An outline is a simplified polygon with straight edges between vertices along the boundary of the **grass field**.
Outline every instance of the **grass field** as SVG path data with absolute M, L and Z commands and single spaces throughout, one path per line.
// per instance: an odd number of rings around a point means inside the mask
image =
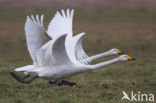
M 42 79 L 38 79 L 28 85 L 19 83 L 11 77 L 9 73 L 17 67 L 23 66 L 32 63 L 31 59 L 28 53 L 25 40 L 24 30 L 24 26 L 26 15 L 35 14 L 45 14 L 45 27 L 47 27 L 48 23 L 53 15 L 55 10 L 45 9 L 0 9 L 0 103 L 126 103 L 129 101 L 121 101 L 122 93 L 123 90 L 129 93 L 132 91 L 144 93 L 151 93 L 156 94 L 156 27 L 156 10 L 147 10 L 143 9 L 135 10 L 75 10 L 74 25 L 74 34 L 77 34 L 81 32 L 86 32 L 86 36 L 84 36 L 83 42 L 85 49 L 89 56 L 103 52 L 112 48 L 118 48 L 122 50 L 131 56 L 138 58 L 136 61 L 116 63 L 100 69 L 80 74 L 66 79 L 77 83 L 77 85 L 73 87 L 69 87 L 65 86 L 60 87 L 53 85 L 48 84 L 48 81 Z M 117 57 L 115 56 L 111 57 L 107 57 L 103 59 L 96 61 L 95 63 L 111 59 Z

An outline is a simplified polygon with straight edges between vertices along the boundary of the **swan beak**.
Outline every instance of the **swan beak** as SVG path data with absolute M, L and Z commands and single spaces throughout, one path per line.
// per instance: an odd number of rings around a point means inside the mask
M 117 54 L 120 55 L 125 53 L 123 52 L 122 52 L 119 50 L 117 50 Z
M 133 57 L 127 56 L 127 59 L 130 60 L 135 60 L 137 59 Z

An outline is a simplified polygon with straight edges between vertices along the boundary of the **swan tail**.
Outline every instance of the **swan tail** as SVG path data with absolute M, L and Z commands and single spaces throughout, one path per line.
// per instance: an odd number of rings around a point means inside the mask
M 34 69 L 34 65 L 28 65 L 26 66 L 20 67 L 15 69 L 16 72 L 23 71 L 23 72 L 30 71 Z

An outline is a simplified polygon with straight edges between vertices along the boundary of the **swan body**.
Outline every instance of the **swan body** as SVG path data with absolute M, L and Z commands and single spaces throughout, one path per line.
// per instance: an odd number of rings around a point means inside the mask
M 62 15 L 58 12 L 56 13 L 54 17 L 49 24 L 47 32 L 44 28 L 43 24 L 43 20 L 44 16 L 42 15 L 41 15 L 40 19 L 38 15 L 36 15 L 36 19 L 32 14 L 31 17 L 27 16 L 25 27 L 25 31 L 26 35 L 28 49 L 31 57 L 33 61 L 33 65 L 29 65 L 27 70 L 26 67 L 28 66 L 21 67 L 14 70 L 17 71 L 26 71 L 24 72 L 26 75 L 28 70 L 29 72 L 29 69 L 33 69 L 41 65 L 49 65 L 45 62 L 46 60 L 44 59 L 47 59 L 52 62 L 56 61 L 55 60 L 53 56 L 50 53 L 52 53 L 52 51 L 46 49 L 54 43 L 50 42 L 51 38 L 55 39 L 59 36 L 64 34 L 61 33 L 68 33 L 67 38 L 66 38 L 68 42 L 65 43 L 67 50 L 68 55 L 70 58 L 71 59 L 75 58 L 74 56 L 76 56 L 76 58 L 79 62 L 85 64 L 89 64 L 87 63 L 105 56 L 121 54 L 121 51 L 117 49 L 112 49 L 104 53 L 97 55 L 89 57 L 87 55 L 84 51 L 82 45 L 82 38 L 85 34 L 86 33 L 81 33 L 75 36 L 72 36 L 72 22 L 74 10 L 69 11 L 69 9 L 68 9 L 66 14 L 63 9 L 62 12 L 61 10 Z M 74 50 L 76 52 L 72 55 L 71 56 L 72 51 L 71 48 L 74 48 L 72 47 L 71 47 L 74 42 L 75 46 Z M 59 30 L 57 29 L 60 28 Z M 49 53 L 47 53 L 48 51 Z M 76 61 L 75 59 L 74 61 Z
M 124 61 L 133 60 L 132 58 L 127 55 L 123 55 L 119 57 L 112 60 L 100 63 L 93 65 L 87 65 L 80 63 L 77 61 L 72 61 L 68 56 L 66 52 L 66 48 L 64 44 L 65 44 L 65 39 L 66 35 L 61 35 L 63 36 L 59 37 L 57 41 L 55 41 L 55 43 L 53 48 L 54 48 L 53 51 L 56 51 L 58 52 L 53 52 L 54 53 L 54 57 L 57 56 L 56 59 L 56 63 L 52 64 L 53 65 L 49 64 L 48 66 L 44 66 L 29 70 L 30 71 L 26 71 L 28 72 L 36 74 L 40 77 L 45 79 L 52 80 L 58 80 L 64 78 L 69 77 L 78 73 L 79 73 L 91 70 L 100 68 L 107 65 L 120 61 Z M 55 47 L 59 46 L 57 45 L 60 45 L 61 48 L 58 49 L 62 49 L 58 51 L 57 51 L 57 47 L 56 49 Z M 62 62 L 61 63 L 60 60 L 61 58 Z M 17 69 L 14 71 L 18 71 L 18 69 Z M 58 60 L 59 62 L 57 62 Z
M 32 17 L 27 16 L 26 24 L 25 25 L 25 29 L 27 44 L 30 55 L 33 61 L 33 65 L 23 66 L 25 67 L 20 67 L 15 69 L 16 72 L 23 71 L 25 75 L 30 75 L 34 76 L 29 82 L 30 82 L 38 77 L 50 80 L 59 80 L 63 78 L 69 77 L 78 73 L 100 68 L 107 65 L 120 61 L 126 61 L 135 59 L 127 55 L 123 55 L 119 57 L 112 60 L 100 63 L 94 65 L 90 65 L 87 63 L 102 57 L 112 55 L 116 55 L 121 53 L 121 51 L 117 49 L 112 49 L 104 53 L 97 55 L 89 57 L 87 55 L 84 51 L 82 45 L 82 37 L 83 37 L 85 33 L 81 33 L 75 36 L 72 36 L 72 28 L 73 10 L 70 12 L 68 8 L 66 14 L 63 9 L 62 12 L 62 16 L 58 11 L 50 23 L 48 27 L 48 30 L 46 31 L 43 26 L 43 15 L 41 15 L 40 19 L 38 15 L 36 15 L 36 19 L 33 15 Z M 28 81 L 27 82 L 22 79 L 18 78 L 16 75 L 12 74 L 13 77 L 18 80 L 24 82 L 28 83 Z
M 57 80 L 69 77 L 79 73 L 84 72 L 91 70 L 100 68 L 105 66 L 108 65 L 121 61 L 135 60 L 133 59 L 135 58 L 131 59 L 126 59 L 130 56 L 126 55 L 123 55 L 119 57 L 109 61 L 100 63 L 99 64 L 91 65 L 82 65 L 78 64 L 80 65 L 72 64 L 71 66 L 71 63 L 69 67 L 69 65 L 65 65 L 59 66 L 55 68 L 52 69 L 51 67 L 44 68 L 40 68 L 40 71 L 39 69 L 35 69 L 36 72 L 39 73 L 39 77 L 40 77 L 50 80 Z M 48 70 L 45 70 L 46 69 Z

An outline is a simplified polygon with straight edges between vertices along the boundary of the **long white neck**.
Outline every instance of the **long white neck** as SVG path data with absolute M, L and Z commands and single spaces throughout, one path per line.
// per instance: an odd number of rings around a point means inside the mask
M 90 62 L 94 60 L 99 59 L 103 57 L 111 55 L 109 52 L 109 51 L 96 55 L 92 56 L 88 58 L 86 58 L 86 61 L 90 61 Z
M 119 58 L 115 58 L 115 59 L 104 62 L 93 65 L 89 65 L 88 64 L 87 69 L 97 69 L 111 64 L 115 63 L 119 61 Z

